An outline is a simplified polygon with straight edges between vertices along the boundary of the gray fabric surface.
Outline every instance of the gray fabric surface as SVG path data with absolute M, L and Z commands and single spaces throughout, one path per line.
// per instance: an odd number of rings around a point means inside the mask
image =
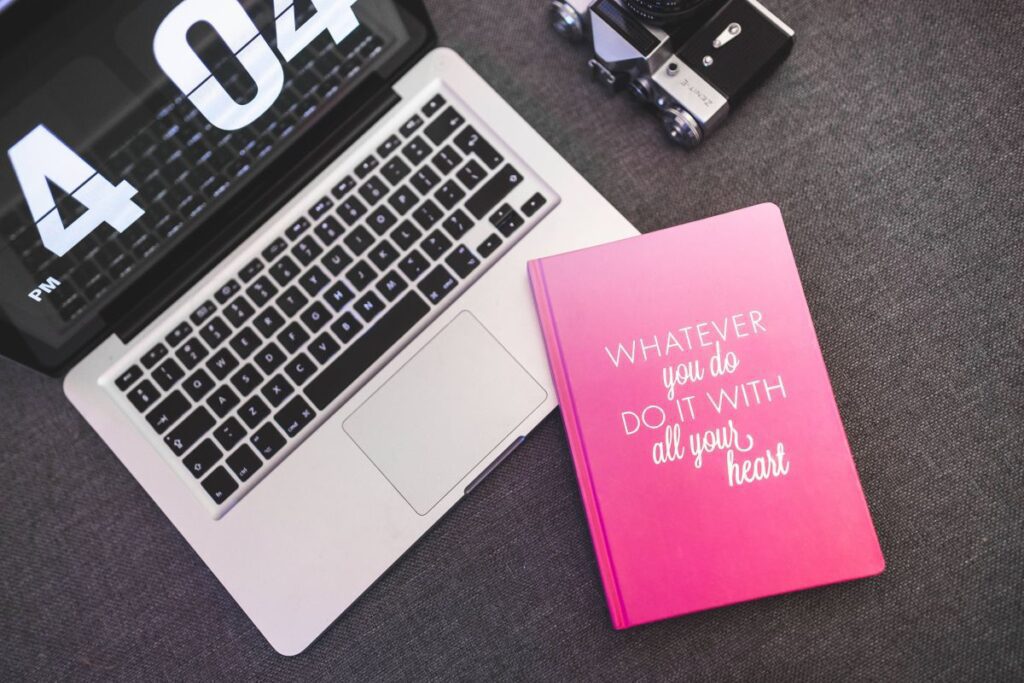
M 971 3 L 775 0 L 770 3 L 799 33 L 790 61 L 699 152 L 688 154 L 668 146 L 657 126 L 625 99 L 611 99 L 588 80 L 583 52 L 558 42 L 545 25 L 543 1 L 439 0 L 430 4 L 444 44 L 454 47 L 639 228 L 646 231 L 768 200 L 781 206 L 889 569 L 877 578 L 745 604 L 617 633 L 609 625 L 559 415 L 549 417 L 516 454 L 452 512 L 304 654 L 291 660 L 277 656 L 141 489 L 62 397 L 60 384 L 0 361 L 0 679 L 419 678 L 757 679 L 836 678 L 939 680 L 1020 679 L 1024 674 L 1024 436 L 1022 166 L 1024 70 L 1021 5 L 1010 0 Z

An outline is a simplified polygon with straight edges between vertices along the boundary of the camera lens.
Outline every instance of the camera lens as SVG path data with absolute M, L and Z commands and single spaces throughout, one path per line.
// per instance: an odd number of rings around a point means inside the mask
M 715 0 L 623 0 L 625 6 L 640 18 L 654 25 L 663 26 L 673 24 L 688 17 L 713 2 Z

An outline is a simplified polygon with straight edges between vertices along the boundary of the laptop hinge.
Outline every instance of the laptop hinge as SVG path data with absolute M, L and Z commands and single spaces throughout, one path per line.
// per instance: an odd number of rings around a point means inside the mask
M 156 282 L 161 285 L 155 294 L 133 303 L 132 307 L 117 311 L 115 303 L 105 311 L 105 317 L 116 321 L 112 326 L 114 334 L 127 344 L 250 236 L 378 121 L 402 99 L 388 86 L 355 108 L 338 130 L 304 153 L 303 164 L 295 164 L 296 173 L 290 173 L 264 195 L 275 197 L 274 201 L 252 203 L 226 222 L 217 224 L 216 229 L 222 234 L 232 234 L 233 238 L 191 249 L 185 248 L 190 253 L 186 258 L 170 263 L 167 258 L 145 276 L 144 281 Z M 208 220 L 204 228 L 208 230 L 214 228 Z M 179 283 L 171 286 L 162 286 L 166 283 Z

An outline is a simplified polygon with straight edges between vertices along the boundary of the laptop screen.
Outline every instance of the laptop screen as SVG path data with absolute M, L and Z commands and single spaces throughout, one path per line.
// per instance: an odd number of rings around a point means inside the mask
M 399 2 L 379 0 L 109 0 L 105 2 L 62 2 L 23 25 L 0 51 L 0 287 L 1 351 L 33 364 L 52 365 L 85 338 L 98 336 L 105 324 L 98 312 L 142 278 L 160 260 L 174 257 L 174 247 L 195 232 L 219 230 L 218 210 L 244 195 L 253 182 L 366 79 L 375 76 L 413 41 Z M 0 3 L 0 28 L 10 29 L 26 0 L 6 8 Z

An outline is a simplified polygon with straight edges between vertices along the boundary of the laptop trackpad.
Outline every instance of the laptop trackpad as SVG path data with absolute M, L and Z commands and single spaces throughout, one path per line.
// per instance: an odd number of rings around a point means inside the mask
M 417 512 L 426 514 L 532 412 L 546 399 L 546 392 L 470 312 L 464 311 L 457 316 L 344 422 L 345 431 Z

